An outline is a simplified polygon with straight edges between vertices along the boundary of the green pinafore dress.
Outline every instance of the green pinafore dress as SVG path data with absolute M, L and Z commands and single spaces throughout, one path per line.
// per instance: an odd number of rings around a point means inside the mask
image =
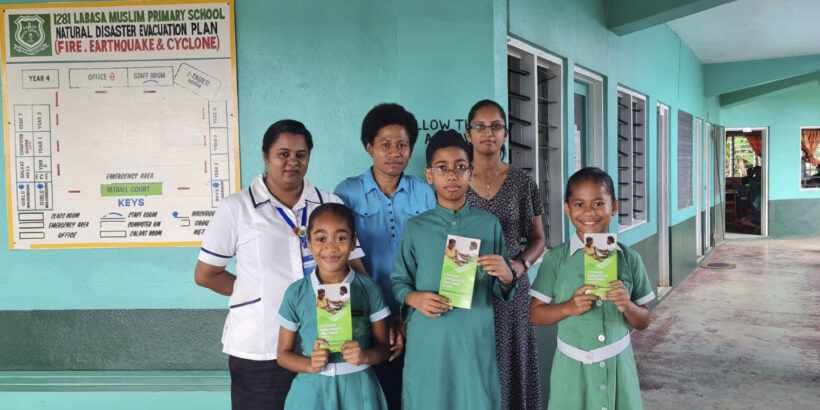
M 597 301 L 590 310 L 578 316 L 567 317 L 558 323 L 558 349 L 555 353 L 550 380 L 549 408 L 555 410 L 573 409 L 604 410 L 627 410 L 642 409 L 639 383 L 632 348 L 628 340 L 630 328 L 624 316 L 612 302 Z M 584 284 L 584 259 L 583 244 L 574 234 L 571 241 L 563 243 L 546 254 L 530 291 L 531 296 L 550 304 L 562 303 L 571 299 L 574 292 Z M 655 296 L 639 254 L 628 247 L 619 245 L 617 256 L 618 276 L 630 293 L 633 302 L 641 306 L 652 300 Z

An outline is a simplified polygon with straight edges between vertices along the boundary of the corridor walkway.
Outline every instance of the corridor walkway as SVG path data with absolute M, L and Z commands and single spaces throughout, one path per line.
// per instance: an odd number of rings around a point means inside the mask
M 725 242 L 712 252 L 706 261 L 737 264 L 735 269 L 719 270 L 699 268 L 664 300 L 652 314 L 652 322 L 647 330 L 633 333 L 633 343 L 645 409 L 820 409 L 820 238 L 804 239 Z

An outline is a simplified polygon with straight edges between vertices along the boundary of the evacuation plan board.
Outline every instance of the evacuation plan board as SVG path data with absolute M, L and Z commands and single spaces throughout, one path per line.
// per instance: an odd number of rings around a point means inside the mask
M 197 246 L 220 200 L 240 189 L 233 13 L 233 2 L 182 2 L 157 1 L 12 5 L 2 6 L 2 51 L 6 180 L 10 249 L 158 246 Z

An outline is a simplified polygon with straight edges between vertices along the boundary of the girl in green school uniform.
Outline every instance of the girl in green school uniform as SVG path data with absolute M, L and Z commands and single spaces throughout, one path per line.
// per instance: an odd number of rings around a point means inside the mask
M 314 209 L 309 218 L 307 238 L 310 251 L 314 255 L 317 267 L 314 272 L 290 285 L 285 293 L 278 317 L 280 327 L 277 357 L 281 366 L 298 374 L 294 380 L 285 402 L 285 409 L 313 410 L 342 409 L 386 410 L 387 406 L 383 392 L 371 367 L 386 360 L 389 354 L 388 333 L 386 319 L 390 313 L 376 282 L 366 276 L 355 273 L 348 265 L 348 257 L 356 246 L 353 212 L 342 204 L 326 203 Z M 332 284 L 349 283 L 350 299 L 352 314 L 353 340 L 343 343 L 339 353 L 328 353 L 327 341 L 318 338 L 317 321 L 318 284 Z M 297 332 L 303 345 L 295 346 Z
M 566 409 L 625 410 L 642 409 L 638 378 L 629 336 L 630 327 L 640 331 L 649 325 L 650 315 L 647 304 L 655 298 L 639 253 L 621 244 L 617 257 L 618 279 L 608 284 L 616 288 L 607 292 L 603 300 L 586 292 L 597 287 L 584 284 L 584 245 L 582 241 L 584 233 L 603 233 L 607 231 L 611 217 L 617 214 L 618 207 L 612 180 L 606 172 L 592 166 L 576 171 L 567 182 L 564 209 L 577 231 L 570 240 L 554 248 L 545 255 L 537 276 L 530 290 L 531 297 L 530 318 L 534 325 L 549 325 L 558 323 L 557 350 L 554 357 L 550 382 L 549 409 Z

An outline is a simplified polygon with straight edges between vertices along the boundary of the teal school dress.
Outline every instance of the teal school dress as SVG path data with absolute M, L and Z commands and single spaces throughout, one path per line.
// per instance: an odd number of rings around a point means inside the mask
M 294 380 L 285 402 L 285 409 L 311 410 L 342 409 L 387 410 L 385 398 L 372 368 L 368 365 L 354 366 L 346 362 L 340 353 L 331 353 L 329 362 L 321 373 L 299 373 Z M 278 316 L 279 325 L 285 328 L 298 333 L 302 341 L 302 355 L 310 357 L 313 345 L 318 335 L 316 311 L 316 290 L 319 282 L 315 272 L 291 284 L 286 291 Z M 357 274 L 351 270 L 343 282 L 350 284 L 353 331 L 353 336 L 363 351 L 372 347 L 371 323 L 384 319 L 389 316 L 390 312 L 382 296 L 379 286 L 370 278 Z
M 554 356 L 550 381 L 549 409 L 633 410 L 642 408 L 638 376 L 629 337 L 630 328 L 624 316 L 612 302 L 597 301 L 590 310 L 578 316 L 567 317 L 558 323 L 558 349 Z M 584 260 L 583 243 L 574 233 L 571 240 L 563 243 L 546 254 L 530 291 L 530 295 L 546 303 L 557 304 L 570 300 L 575 290 L 584 285 Z M 619 244 L 617 255 L 618 277 L 629 291 L 633 302 L 640 305 L 650 302 L 655 296 L 640 255 L 630 248 Z
M 402 396 L 402 408 L 406 410 L 467 409 L 500 409 L 501 395 L 495 348 L 495 334 L 493 316 L 493 298 L 509 300 L 514 296 L 514 288 L 504 297 L 498 279 L 485 273 L 479 268 L 476 275 L 471 309 L 455 308 L 436 318 L 429 318 L 406 304 L 402 308 L 402 316 L 408 323 Z M 465 206 L 457 212 L 439 206 L 418 216 L 409 219 L 402 234 L 401 245 L 392 270 L 391 279 L 396 300 L 403 302 L 410 291 L 439 291 L 447 234 L 480 239 L 479 255 L 495 254 L 503 256 L 508 264 L 502 230 L 497 218 L 491 214 Z

